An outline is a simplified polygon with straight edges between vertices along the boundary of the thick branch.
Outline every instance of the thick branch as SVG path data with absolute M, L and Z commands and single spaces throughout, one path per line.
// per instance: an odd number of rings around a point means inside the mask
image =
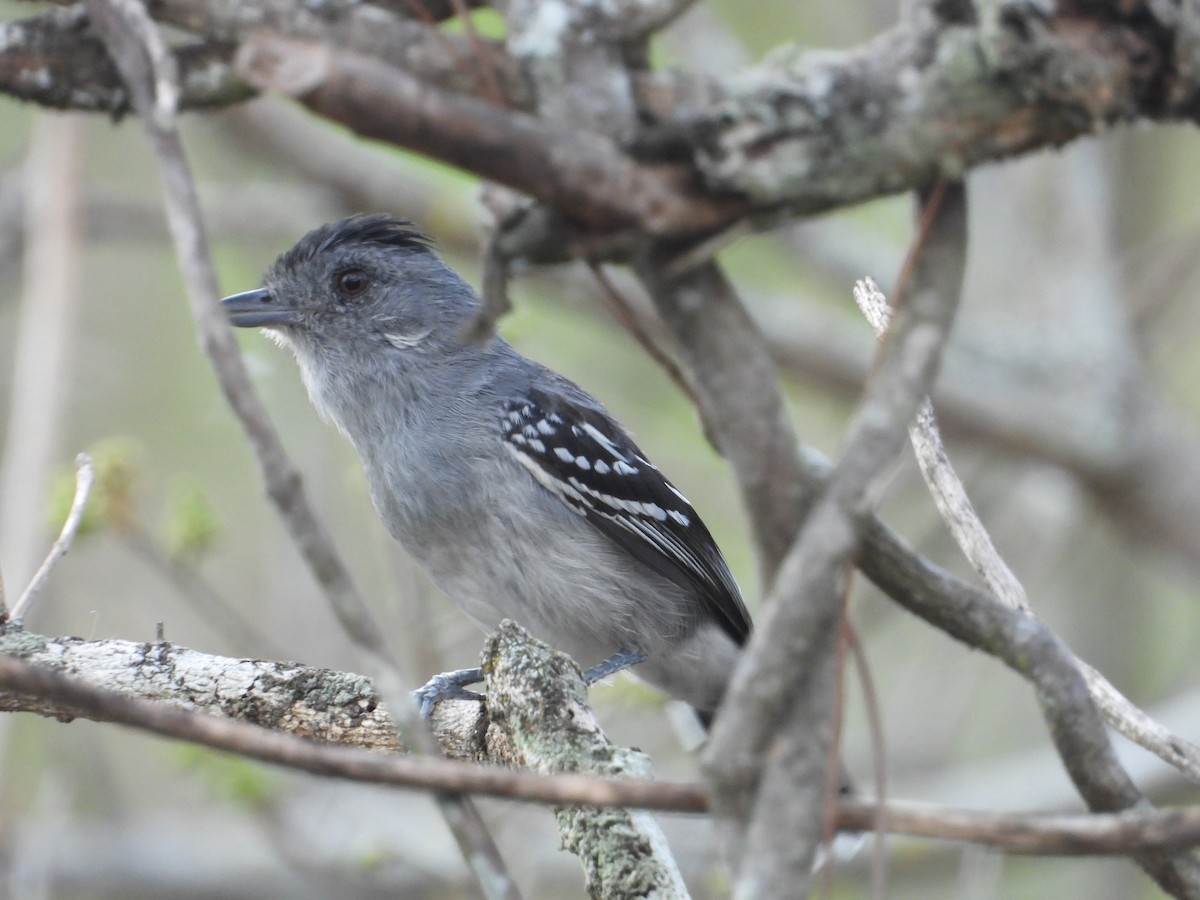
M 261 33 L 244 46 L 237 60 L 240 73 L 256 87 L 295 96 L 313 111 L 346 125 L 361 135 L 416 150 L 530 194 L 573 219 L 602 230 L 635 224 L 652 233 L 705 231 L 727 219 L 733 207 L 684 193 L 685 173 L 676 167 L 639 166 L 613 143 L 598 134 L 568 130 L 523 112 L 501 109 L 483 101 L 441 90 L 378 60 L 364 59 L 328 44 L 292 40 Z
M 56 8 L 38 16 L 15 22 L 0 22 L 0 92 L 50 108 L 104 112 L 119 116 L 132 109 L 129 94 L 101 39 L 95 34 L 82 7 Z M 178 72 L 181 110 L 224 106 L 250 98 L 255 91 L 233 72 L 230 62 L 235 45 L 219 39 L 206 39 L 175 46 L 172 51 Z
M 66 719 L 78 714 L 135 726 L 323 774 L 341 773 L 367 780 L 392 781 L 432 789 L 536 796 L 552 801 L 544 789 L 556 781 L 511 773 L 510 768 L 640 779 L 654 794 L 649 761 L 641 752 L 612 746 L 587 708 L 586 683 L 574 663 L 506 621 L 484 649 L 488 709 L 468 700 L 439 703 L 434 719 L 444 750 L 461 758 L 491 762 L 505 768 L 452 764 L 435 757 L 395 758 L 395 731 L 368 680 L 360 676 L 281 663 L 212 657 L 168 644 L 45 638 L 13 630 L 0 634 L 0 685 L 22 693 L 0 693 L 0 710 L 23 709 Z M 560 786 L 577 793 L 557 815 L 564 845 L 581 858 L 592 896 L 683 898 L 688 894 L 656 822 L 646 814 L 616 807 L 607 781 L 558 776 Z M 700 790 L 680 785 L 672 801 L 695 809 L 704 802 Z M 672 788 L 661 785 L 659 800 L 671 798 Z M 362 753 L 365 748 L 392 753 Z
M 309 106 L 367 134 L 412 148 L 529 192 L 574 220 L 604 227 L 633 221 L 659 234 L 695 234 L 749 213 L 812 212 L 910 189 L 943 170 L 960 170 L 1086 136 L 1104 126 L 1141 119 L 1195 119 L 1200 105 L 1200 26 L 1169 4 L 1146 4 L 1137 16 L 1121 19 L 1105 4 L 1065 7 L 1049 18 L 1023 1 L 991 4 L 979 23 L 906 23 L 850 51 L 782 54 L 739 78 L 734 89 L 700 78 L 633 73 L 642 116 L 653 124 L 633 144 L 649 155 L 687 160 L 704 176 L 706 201 L 682 195 L 682 181 L 669 177 L 614 162 L 617 151 L 567 142 L 573 153 L 583 152 L 598 189 L 534 190 L 541 166 L 559 166 L 519 114 L 492 106 L 493 118 L 456 104 L 499 85 L 510 108 L 530 108 L 531 89 L 515 61 L 489 44 L 466 40 L 369 4 L 311 5 L 272 0 L 240 4 L 171 0 L 153 5 L 154 16 L 202 36 L 197 61 L 181 63 L 184 106 L 233 102 L 245 88 L 224 66 L 233 45 L 263 27 L 290 38 L 316 39 L 363 64 L 380 61 L 447 92 L 448 97 L 422 97 L 430 106 L 415 111 L 413 91 L 342 79 L 326 87 L 325 102 Z M 76 13 L 54 11 L 40 27 L 62 15 L 61 34 L 37 39 L 54 48 L 40 67 L 27 64 L 30 33 L 23 23 L 6 25 L 0 68 L 0 90 L 46 103 L 110 110 L 126 107 L 118 86 Z M 534 153 L 515 176 L 496 173 L 513 164 L 506 151 L 498 163 L 486 158 L 514 141 Z M 297 53 L 292 57 L 303 80 L 313 77 L 312 61 Z M 48 65 L 54 87 L 31 92 Z M 382 121 L 398 110 L 403 123 L 386 127 Z M 617 195 L 603 203 L 604 187 Z
M 1195 118 L 1200 87 L 1194 64 L 1178 67 L 1176 51 L 1196 41 L 1197 24 L 1182 16 L 1155 22 L 1151 3 L 1140 7 L 1140 18 L 1120 19 L 1109 4 L 1057 5 L 1058 14 L 1043 18 L 1041 8 L 1020 1 L 989 4 L 978 22 L 966 24 L 910 20 L 866 44 L 843 52 L 814 51 L 779 54 L 737 82 L 741 87 L 723 103 L 697 110 L 684 121 L 696 138 L 696 162 L 711 189 L 737 192 L 760 204 L 782 204 L 794 211 L 813 212 L 915 187 L 947 168 L 956 171 L 1094 134 L 1099 127 L 1144 118 Z
M 31 665 L 41 681 L 26 680 L 28 670 L 0 668 L 0 710 L 30 712 L 67 721 L 76 717 L 122 723 L 231 750 L 226 731 L 207 732 L 213 741 L 172 727 L 156 711 L 171 710 L 201 713 L 216 720 L 240 719 L 280 733 L 377 751 L 397 751 L 395 730 L 368 679 L 358 675 L 283 663 L 212 656 L 170 644 L 50 638 L 10 628 L 0 636 L 0 659 Z M 1200 840 L 1200 809 L 1144 810 L 1114 814 L 1066 815 L 1037 812 L 987 812 L 959 810 L 914 803 L 891 802 L 884 818 L 891 833 L 927 838 L 974 842 L 1017 852 L 1043 854 L 1120 854 L 1131 850 L 1195 846 Z M 629 779 L 614 782 L 574 776 L 546 779 L 502 768 L 485 770 L 490 776 L 473 785 L 506 799 L 555 804 L 609 802 L 682 813 L 699 813 L 708 807 L 704 787 Z M 502 729 L 487 727 L 479 702 L 449 700 L 439 703 L 434 713 L 439 739 L 449 756 L 508 767 L 517 764 L 513 741 L 493 739 Z M 460 767 L 424 769 L 424 760 L 402 768 L 364 766 L 356 754 L 328 767 L 324 774 L 446 789 L 463 786 Z M 838 828 L 864 831 L 880 820 L 875 803 L 843 799 L 838 812 Z M 529 682 L 527 691 L 506 689 L 504 703 L 525 710 L 535 699 L 562 695 L 553 670 L 548 681 Z M 530 673 L 526 644 L 510 644 L 492 673 L 493 683 L 517 684 L 517 676 L 500 673 L 505 667 Z M 55 677 L 71 679 L 72 690 L 41 689 Z M 258 744 L 260 760 L 287 765 L 285 756 L 266 754 L 267 745 Z M 247 728 L 233 734 L 264 735 L 264 729 Z M 118 701 L 123 699 L 150 701 L 130 707 Z M 520 751 L 530 763 L 528 735 Z M 382 762 L 389 757 L 377 752 L 366 758 Z M 34 692 L 13 692 L 20 683 Z

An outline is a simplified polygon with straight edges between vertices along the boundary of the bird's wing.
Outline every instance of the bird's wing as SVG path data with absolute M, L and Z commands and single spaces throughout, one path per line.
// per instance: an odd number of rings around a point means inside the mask
M 540 484 L 638 560 L 672 582 L 695 591 L 709 616 L 740 645 L 746 642 L 750 631 L 750 619 L 735 580 L 709 531 L 686 498 L 650 463 L 621 427 L 601 409 L 540 390 L 531 390 L 505 404 L 502 422 L 506 447 Z

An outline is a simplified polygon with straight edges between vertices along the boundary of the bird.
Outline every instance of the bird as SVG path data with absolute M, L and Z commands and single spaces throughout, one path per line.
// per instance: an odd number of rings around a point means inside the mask
M 373 505 L 390 533 L 462 611 L 487 631 L 507 617 L 586 667 L 589 682 L 623 669 L 695 709 L 704 725 L 711 724 L 752 627 L 739 587 L 712 535 L 688 500 L 656 467 L 597 399 L 571 380 L 520 353 L 498 333 L 480 339 L 472 328 L 481 307 L 480 295 L 438 256 L 432 240 L 407 219 L 386 215 L 357 215 L 315 228 L 277 258 L 260 287 L 221 301 L 233 326 L 260 328 L 293 354 L 316 412 L 347 437 L 361 460 Z M 417 694 L 427 715 L 435 701 L 479 679 L 479 669 L 466 669 L 436 677 Z

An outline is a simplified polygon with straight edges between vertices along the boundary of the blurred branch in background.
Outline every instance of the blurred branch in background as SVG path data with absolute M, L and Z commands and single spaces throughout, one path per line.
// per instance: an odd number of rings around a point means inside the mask
M 37 121 L 23 171 L 24 222 L 13 229 L 25 234 L 22 266 L 25 275 L 15 353 L 12 359 L 12 399 L 4 432 L 3 464 L 0 468 L 0 549 L 8 582 L 14 591 L 24 589 L 39 562 L 45 530 L 44 503 L 51 469 L 56 463 L 57 443 L 66 411 L 69 372 L 76 346 L 74 332 L 80 280 L 81 185 L 84 136 L 82 120 L 75 116 L 45 117 Z

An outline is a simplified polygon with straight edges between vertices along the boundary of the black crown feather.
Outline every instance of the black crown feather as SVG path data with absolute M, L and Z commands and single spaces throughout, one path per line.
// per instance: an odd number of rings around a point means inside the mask
M 274 267 L 276 272 L 291 268 L 340 247 L 357 244 L 369 244 L 406 249 L 431 250 L 434 243 L 432 238 L 420 231 L 414 223 L 408 220 L 384 214 L 363 215 L 359 214 L 317 228 L 309 232 L 277 260 Z

